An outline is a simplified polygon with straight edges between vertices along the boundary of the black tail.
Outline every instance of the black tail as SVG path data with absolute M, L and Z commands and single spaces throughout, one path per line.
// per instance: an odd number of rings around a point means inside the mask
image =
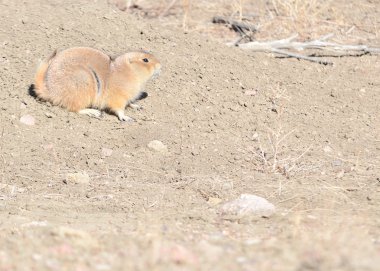
M 146 92 L 141 92 L 137 98 L 135 99 L 137 100 L 141 100 L 146 98 L 147 96 L 148 98 L 148 93 Z
M 33 84 L 31 84 L 28 89 L 28 94 L 33 97 L 36 98 L 37 98 L 37 95 L 35 91 L 35 85 Z

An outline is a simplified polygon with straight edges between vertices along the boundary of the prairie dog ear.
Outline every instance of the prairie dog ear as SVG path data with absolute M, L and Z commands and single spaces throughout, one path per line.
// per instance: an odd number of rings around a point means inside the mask
M 115 60 L 118 56 L 119 55 L 109 55 L 109 57 L 111 61 L 111 62 Z
M 123 55 L 117 54 L 111 54 L 113 55 L 109 55 L 110 61 L 112 62 L 116 60 L 118 58 L 122 56 Z M 128 64 L 129 62 L 129 61 L 126 56 L 125 58 L 127 62 Z

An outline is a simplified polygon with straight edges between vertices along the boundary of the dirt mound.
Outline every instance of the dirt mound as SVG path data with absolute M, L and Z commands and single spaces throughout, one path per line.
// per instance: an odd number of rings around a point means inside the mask
M 379 266 L 379 200 L 380 128 L 378 119 L 380 99 L 379 56 L 334 59 L 336 65 L 329 67 L 288 59 L 277 59 L 264 54 L 249 55 L 193 33 L 185 34 L 174 28 L 164 29 L 110 7 L 103 1 L 46 1 L 7 1 L 0 2 L 1 43 L 0 140 L 0 240 L 5 245 L 0 250 L 0 270 L 14 270 L 26 265 L 42 270 L 114 270 L 132 268 L 141 270 L 174 268 L 223 269 L 293 270 L 297 269 L 374 270 Z M 100 120 L 82 116 L 37 101 L 27 94 L 39 61 L 56 49 L 73 46 L 90 46 L 114 55 L 133 49 L 148 49 L 162 61 L 163 69 L 161 77 L 147 85 L 148 98 L 140 102 L 144 109 L 140 111 L 127 110 L 127 114 L 138 121 L 131 124 L 120 123 L 115 116 L 108 115 Z M 266 198 L 276 206 L 277 214 L 270 218 L 247 222 L 226 220 L 219 216 L 220 205 L 245 193 L 255 194 Z M 159 140 L 168 148 L 167 152 L 155 151 L 147 147 L 152 140 Z M 25 125 L 19 118 L 28 114 L 35 120 L 35 125 Z M 82 181 L 71 181 L 73 174 Z

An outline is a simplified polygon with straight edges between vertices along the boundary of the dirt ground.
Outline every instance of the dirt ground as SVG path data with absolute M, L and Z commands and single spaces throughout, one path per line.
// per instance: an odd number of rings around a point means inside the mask
M 218 37 L 198 30 L 191 22 L 186 33 L 181 29 L 180 16 L 163 26 L 171 17 L 160 20 L 123 12 L 101 0 L 50 0 L 22 1 L 0 0 L 0 80 L 0 270 L 312 270 L 378 270 L 380 263 L 380 56 L 329 58 L 336 64 L 327 66 L 260 53 L 250 53 L 225 46 Z M 162 62 L 163 70 L 161 77 L 147 85 L 148 98 L 140 102 L 142 111 L 127 110 L 128 115 L 136 119 L 135 123 L 121 123 L 112 114 L 99 119 L 78 115 L 36 100 L 27 94 L 39 61 L 58 48 L 67 48 L 73 46 L 89 46 L 114 54 L 142 48 L 152 51 Z M 349 18 L 347 30 L 351 22 L 363 23 L 347 40 L 355 41 L 355 33 L 361 36 L 356 41 L 380 47 L 379 24 L 380 1 L 335 1 L 328 11 L 341 10 Z M 276 214 L 268 218 L 231 219 L 223 217 L 220 210 L 222 205 L 244 193 L 254 194 L 265 198 L 276 206 Z M 160 140 L 168 147 L 168 152 L 156 152 L 146 146 L 153 140 Z M 35 117 L 35 125 L 27 126 L 19 120 L 24 115 Z M 284 30 L 274 38 L 286 37 L 293 29 Z M 197 9 L 193 8 L 192 22 L 196 21 Z M 234 33 L 224 33 L 223 38 L 231 38 Z M 79 175 L 86 178 L 75 181 L 74 177 Z

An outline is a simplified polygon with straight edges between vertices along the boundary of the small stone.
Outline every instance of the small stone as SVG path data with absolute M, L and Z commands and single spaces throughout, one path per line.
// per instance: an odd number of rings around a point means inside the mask
M 50 112 L 45 112 L 45 116 L 48 118 L 53 118 L 54 116 L 54 114 Z
M 169 261 L 178 264 L 193 264 L 197 263 L 197 257 L 193 254 L 194 253 L 183 246 L 176 244 L 170 244 L 172 245 L 168 245 L 161 247 L 159 258 L 165 262 Z
M 253 239 L 251 239 L 245 240 L 244 244 L 249 246 L 254 245 L 260 244 L 262 241 L 261 239 L 255 238 Z
M 27 107 L 27 105 L 23 102 L 21 103 L 20 104 L 20 109 L 26 109 Z
M 51 252 L 58 255 L 68 255 L 72 254 L 73 250 L 73 249 L 70 245 L 66 244 L 62 244 L 51 248 Z
M 74 183 L 75 184 L 87 184 L 90 182 L 90 178 L 88 174 L 86 172 L 80 173 L 82 172 L 79 172 L 75 173 L 68 173 L 65 180 L 65 183 L 68 184 Z
M 106 148 L 102 148 L 102 157 L 108 157 L 112 155 L 113 151 L 112 149 Z
M 255 96 L 257 94 L 257 90 L 248 90 L 244 92 L 245 95 L 250 96 Z
M 208 242 L 204 240 L 203 240 L 201 241 L 200 241 L 197 247 L 198 247 L 198 249 L 204 257 L 212 261 L 217 261 L 222 257 L 225 252 L 222 246 L 218 246 L 211 244 Z
M 32 116 L 28 114 L 27 115 L 23 115 L 20 119 L 20 122 L 26 125 L 32 126 L 35 125 L 35 118 Z
M 234 185 L 233 181 L 226 181 L 222 183 L 221 188 L 222 190 L 227 191 L 232 190 L 234 186 Z M 236 158 L 235 160 L 237 160 Z
M 366 91 L 366 89 L 365 88 L 361 88 L 359 91 L 362 93 L 365 93 Z
M 207 201 L 209 205 L 214 206 L 215 206 L 222 202 L 223 201 L 219 198 L 211 197 L 209 197 Z
M 98 240 L 93 237 L 92 235 L 87 232 L 80 230 L 63 226 L 60 226 L 59 228 L 53 229 L 52 234 L 57 237 L 65 241 L 65 242 L 70 241 L 75 245 L 78 246 L 86 248 L 97 247 L 99 246 Z
M 162 142 L 158 140 L 154 140 L 148 143 L 150 144 L 147 145 L 149 149 L 159 152 L 163 152 L 162 153 L 169 151 L 168 150 L 167 146 L 162 143 Z
M 222 207 L 222 213 L 225 215 L 230 215 L 235 216 L 239 218 L 247 216 L 270 217 L 275 211 L 274 205 L 263 198 L 255 195 L 249 194 L 242 194 L 239 198 L 229 202 L 225 203 Z
M 32 259 L 35 261 L 39 261 L 44 258 L 43 257 L 41 254 L 39 254 L 35 253 L 33 254 L 32 255 Z
M 21 227 L 29 228 L 30 227 L 44 227 L 48 226 L 48 222 L 45 220 L 43 221 L 33 221 L 22 224 L 21 223 Z
M 245 257 L 240 257 L 236 258 L 236 261 L 239 263 L 243 263 L 247 262 L 247 258 Z
M 43 150 L 52 150 L 54 148 L 54 144 L 50 143 L 48 144 L 43 145 L 41 146 L 45 149 Z
M 336 178 L 342 178 L 343 177 L 345 172 L 343 168 L 342 170 L 338 172 L 336 176 L 338 177 Z
M 342 160 L 338 159 L 334 160 L 332 162 L 333 167 L 334 166 L 341 166 L 343 164 Z
M 327 153 L 331 153 L 332 152 L 332 148 L 329 146 L 325 146 L 323 149 L 324 152 Z
M 106 264 L 96 264 L 95 267 L 95 269 L 100 271 L 105 270 L 112 270 L 112 267 L 110 265 Z

